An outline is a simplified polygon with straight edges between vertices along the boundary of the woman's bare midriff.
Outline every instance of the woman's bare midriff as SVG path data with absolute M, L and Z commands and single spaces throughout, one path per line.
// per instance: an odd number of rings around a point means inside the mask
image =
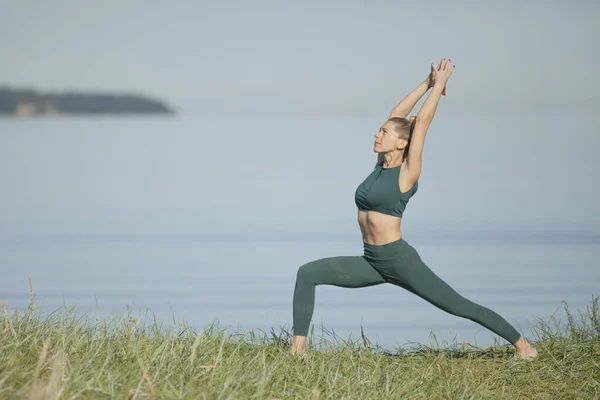
M 384 245 L 398 240 L 402 237 L 401 230 L 401 218 L 388 215 L 373 211 L 366 211 L 358 210 L 358 221 L 362 234 L 362 238 L 365 243 L 376 245 Z

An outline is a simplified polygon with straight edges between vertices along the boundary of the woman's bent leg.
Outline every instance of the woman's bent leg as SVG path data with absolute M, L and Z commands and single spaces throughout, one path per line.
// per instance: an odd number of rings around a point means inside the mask
M 386 266 L 381 272 L 385 274 L 388 282 L 404 287 L 411 291 L 440 309 L 454 315 L 471 320 L 483 326 L 502 337 L 513 345 L 518 341 L 521 336 L 518 331 L 503 318 L 495 312 L 469 300 L 459 294 L 425 265 L 415 249 L 404 241 L 404 248 L 401 256 L 393 266 Z
M 315 297 L 315 289 L 317 285 L 331 285 L 349 288 L 360 288 L 385 283 L 383 277 L 361 256 L 340 256 L 321 259 L 304 264 L 298 269 L 293 298 L 293 330 L 295 336 L 307 336 L 314 309 Z

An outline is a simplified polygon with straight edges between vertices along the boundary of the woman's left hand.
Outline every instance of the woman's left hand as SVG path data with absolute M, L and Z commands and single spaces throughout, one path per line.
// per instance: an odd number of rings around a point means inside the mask
M 432 88 L 435 84 L 435 81 L 434 68 L 432 63 L 431 67 L 431 71 L 427 78 L 426 77 L 426 82 L 428 85 L 428 89 Z M 436 69 L 437 70 L 439 70 L 442 66 L 442 61 L 441 59 Z M 446 96 L 446 85 L 445 85 L 442 92 L 442 95 Z
M 432 61 L 431 66 L 432 71 L 431 72 L 432 80 L 434 85 L 443 85 L 442 94 L 445 94 L 446 88 L 446 84 L 448 80 L 453 72 L 455 68 L 455 66 L 450 67 L 450 59 L 446 60 L 445 58 L 440 61 L 440 63 L 436 69 L 435 65 Z

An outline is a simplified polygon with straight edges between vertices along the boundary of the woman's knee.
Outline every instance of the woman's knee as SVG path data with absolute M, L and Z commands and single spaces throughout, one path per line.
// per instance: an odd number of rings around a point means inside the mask
M 300 280 L 306 280 L 313 281 L 316 272 L 318 267 L 317 262 L 318 261 L 311 261 L 300 266 L 297 271 L 297 279 Z
M 482 307 L 459 294 L 453 290 L 447 293 L 443 301 L 443 305 L 438 308 L 441 308 L 445 311 L 456 316 L 473 320 L 473 319 L 477 319 L 477 315 L 481 313 Z
M 437 275 L 425 267 L 428 271 L 423 274 L 416 274 L 411 280 L 411 285 L 415 290 L 419 296 L 444 311 L 457 316 L 467 318 L 471 316 L 472 310 L 475 304 L 463 296 Z

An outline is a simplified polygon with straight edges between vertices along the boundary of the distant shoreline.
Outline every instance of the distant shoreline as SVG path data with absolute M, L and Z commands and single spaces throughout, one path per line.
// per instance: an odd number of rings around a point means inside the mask
M 0 87 L 0 115 L 20 117 L 30 117 L 64 115 L 100 115 L 155 114 L 172 115 L 176 112 L 163 101 L 146 96 L 133 94 L 110 94 L 86 93 L 73 91 L 57 92 L 43 92 L 34 90 Z

